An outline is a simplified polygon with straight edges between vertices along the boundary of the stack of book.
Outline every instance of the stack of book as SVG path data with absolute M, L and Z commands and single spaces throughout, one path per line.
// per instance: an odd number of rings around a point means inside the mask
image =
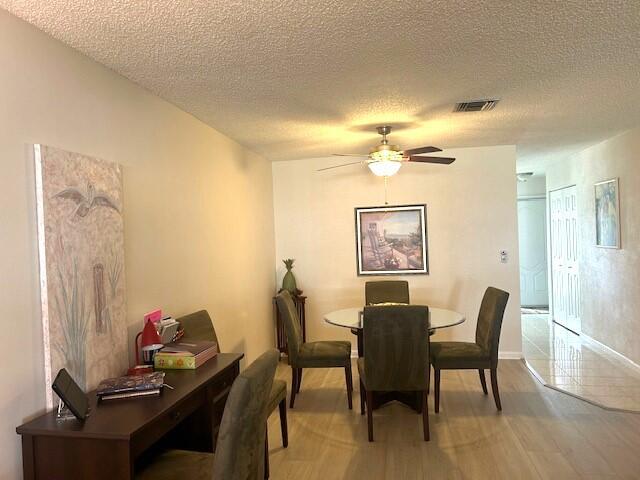
M 147 396 L 158 395 L 160 392 L 164 383 L 165 372 L 154 372 L 140 375 L 127 376 L 103 380 L 99 385 L 96 392 L 100 400 L 106 400 Z
M 200 341 L 196 342 L 184 341 L 177 341 L 167 345 L 154 356 L 154 366 L 158 369 L 196 369 L 205 362 L 216 356 L 218 352 L 218 346 L 216 342 L 208 341 Z

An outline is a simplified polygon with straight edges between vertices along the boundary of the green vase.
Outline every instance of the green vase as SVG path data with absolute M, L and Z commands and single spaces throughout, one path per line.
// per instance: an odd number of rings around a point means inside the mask
M 287 259 L 283 261 L 287 270 L 284 276 L 282 284 L 282 289 L 289 291 L 293 295 L 295 295 L 297 291 L 296 279 L 292 271 L 294 259 Z

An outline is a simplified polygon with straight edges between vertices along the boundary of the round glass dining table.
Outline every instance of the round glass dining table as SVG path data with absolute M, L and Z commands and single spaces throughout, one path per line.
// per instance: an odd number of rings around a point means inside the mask
M 358 336 L 358 355 L 362 357 L 362 329 L 363 307 L 354 307 L 333 311 L 324 315 L 324 319 L 327 323 L 341 327 L 350 328 L 353 333 Z M 460 313 L 450 310 L 441 308 L 429 307 L 429 326 L 430 334 L 439 329 L 450 327 L 461 324 L 465 321 L 465 317 Z
M 355 307 L 335 311 L 325 314 L 324 319 L 327 323 L 341 327 L 349 328 L 357 337 L 358 356 L 362 358 L 364 349 L 363 340 L 363 307 Z M 376 409 L 385 404 L 391 401 L 396 400 L 414 409 L 416 412 L 421 413 L 422 409 L 421 395 L 417 392 L 373 392 L 373 409 Z M 439 308 L 429 307 L 429 333 L 431 334 L 440 329 L 450 327 L 461 324 L 465 321 L 464 315 L 451 310 Z

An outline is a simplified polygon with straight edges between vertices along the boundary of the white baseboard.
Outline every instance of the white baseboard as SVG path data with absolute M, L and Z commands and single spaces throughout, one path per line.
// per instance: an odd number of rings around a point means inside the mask
M 632 368 L 640 372 L 640 365 L 636 363 L 627 357 L 608 346 L 583 333 L 579 334 L 588 341 L 593 343 L 608 352 L 614 355 L 619 359 L 628 364 Z
M 499 351 L 498 355 L 499 359 L 512 360 L 519 360 L 523 359 L 523 355 L 522 352 L 521 352 Z
M 522 352 L 512 352 L 500 351 L 499 354 L 499 359 L 512 360 L 518 360 L 523 359 L 523 357 Z M 358 354 L 357 350 L 351 350 L 351 358 L 358 358 Z

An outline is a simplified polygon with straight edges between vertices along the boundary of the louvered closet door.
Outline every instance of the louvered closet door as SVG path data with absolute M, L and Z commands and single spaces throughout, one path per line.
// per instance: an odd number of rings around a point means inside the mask
M 553 316 L 554 321 L 576 332 L 580 332 L 580 294 L 578 260 L 579 256 L 578 239 L 578 225 L 576 187 L 572 187 L 550 192 L 550 219 L 551 233 Z

